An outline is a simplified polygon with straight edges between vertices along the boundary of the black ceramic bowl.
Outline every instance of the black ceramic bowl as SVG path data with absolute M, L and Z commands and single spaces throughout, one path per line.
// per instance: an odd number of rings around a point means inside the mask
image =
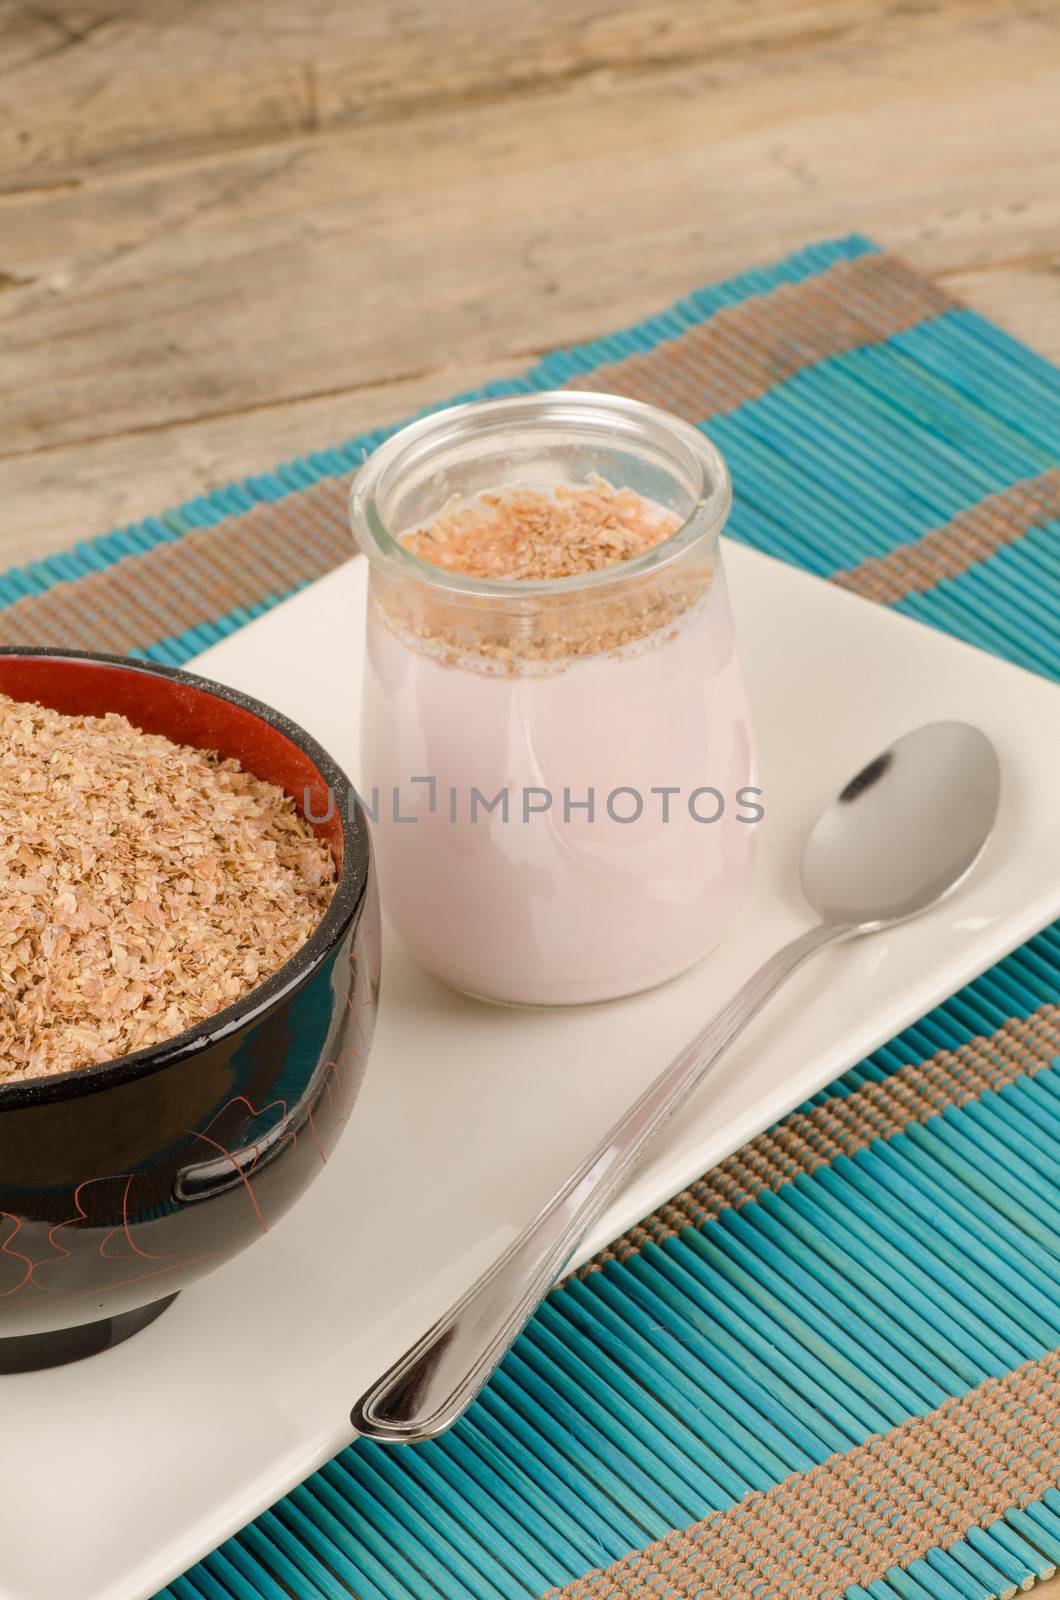
M 74 714 L 123 713 L 138 727 L 239 760 L 245 769 L 282 787 L 329 845 L 340 871 L 336 894 L 313 936 L 274 976 L 224 1011 L 175 1038 L 123 1058 L 68 1074 L 0 1085 L 0 1373 L 56 1364 L 114 1344 L 156 1317 L 179 1289 L 214 1269 L 268 1231 L 324 1166 L 352 1109 L 370 1046 L 378 984 L 379 918 L 367 825 L 345 774 L 302 729 L 262 704 L 189 673 L 104 655 L 16 648 L 0 650 L 0 693 Z

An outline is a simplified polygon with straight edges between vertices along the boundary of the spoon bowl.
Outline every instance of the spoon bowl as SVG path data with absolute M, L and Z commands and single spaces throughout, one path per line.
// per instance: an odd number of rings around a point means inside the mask
M 1001 790 L 1000 766 L 992 743 L 978 728 L 964 722 L 947 721 L 923 725 L 900 738 L 853 777 L 820 816 L 804 846 L 800 871 L 804 895 L 826 923 L 851 923 L 861 932 L 870 932 L 917 915 L 951 892 L 967 875 L 981 855 L 995 821 Z

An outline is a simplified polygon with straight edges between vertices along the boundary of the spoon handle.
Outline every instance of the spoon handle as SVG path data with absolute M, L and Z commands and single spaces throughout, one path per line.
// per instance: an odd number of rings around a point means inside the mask
M 667 1124 L 775 990 L 817 951 L 858 931 L 848 923 L 821 923 L 773 955 L 686 1046 L 621 1117 L 528 1226 L 465 1293 L 359 1400 L 350 1415 L 359 1434 L 388 1442 L 411 1443 L 438 1436 L 456 1420 L 479 1391 L 606 1206 Z

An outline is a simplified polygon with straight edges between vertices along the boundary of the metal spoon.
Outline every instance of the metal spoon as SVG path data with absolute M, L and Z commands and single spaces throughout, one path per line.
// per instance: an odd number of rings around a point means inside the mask
M 802 890 L 822 921 L 772 956 L 644 1092 L 516 1240 L 434 1326 L 356 1403 L 351 1420 L 360 1434 L 388 1442 L 417 1442 L 439 1435 L 459 1417 L 488 1378 L 606 1206 L 658 1135 L 773 993 L 801 965 L 825 946 L 886 928 L 921 913 L 955 888 L 978 860 L 993 827 L 1000 796 L 1000 772 L 995 750 L 982 731 L 961 722 L 938 722 L 911 731 L 862 769 L 823 812 L 804 846 L 801 865 Z

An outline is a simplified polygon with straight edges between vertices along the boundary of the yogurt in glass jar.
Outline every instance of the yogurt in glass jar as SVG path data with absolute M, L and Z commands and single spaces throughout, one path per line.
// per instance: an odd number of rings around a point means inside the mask
M 658 984 L 698 962 L 721 938 L 747 898 L 760 808 L 747 710 L 718 541 L 732 498 L 722 457 L 700 431 L 660 410 L 612 394 L 560 391 L 459 405 L 415 422 L 382 445 L 362 467 L 351 490 L 352 530 L 370 565 L 362 739 L 362 793 L 372 813 L 384 908 L 412 953 L 430 972 L 466 993 L 512 1004 L 563 1005 L 610 999 Z

